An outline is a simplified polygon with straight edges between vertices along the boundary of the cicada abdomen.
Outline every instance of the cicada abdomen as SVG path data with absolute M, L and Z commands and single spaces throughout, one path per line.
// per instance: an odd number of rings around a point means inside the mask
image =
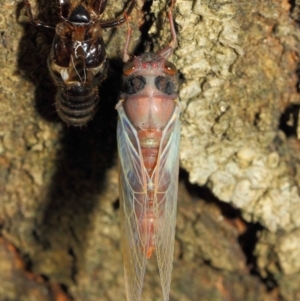
M 179 121 L 180 109 L 177 97 L 178 80 L 176 67 L 168 59 L 176 46 L 176 37 L 171 10 L 169 10 L 169 18 L 173 40 L 169 45 L 157 53 L 146 53 L 136 57 L 124 66 L 124 85 L 120 100 L 117 106 L 119 117 L 117 132 L 119 159 L 120 185 L 120 198 L 123 250 L 127 301 L 140 301 L 147 259 L 155 252 L 157 259 L 163 293 L 164 301 L 169 300 L 175 233 L 177 202 L 179 158 L 180 125 Z M 127 51 L 130 35 L 129 31 L 124 55 L 125 61 L 129 58 Z
M 124 22 L 127 18 L 125 17 L 108 21 L 101 20 L 100 17 L 106 8 L 107 0 L 95 0 L 90 3 L 83 1 L 78 4 L 74 5 L 68 0 L 60 0 L 58 3 L 60 10 L 60 17 L 62 21 L 55 26 L 55 34 L 50 55 L 48 59 L 48 67 L 51 75 L 57 87 L 57 93 L 55 99 L 55 103 L 58 114 L 63 121 L 72 126 L 82 126 L 92 119 L 97 109 L 99 101 L 98 86 L 105 77 L 108 66 L 104 42 L 102 36 L 102 28 L 114 27 Z M 32 18 L 30 5 L 28 0 L 24 0 L 27 10 L 27 12 L 33 23 L 39 26 L 52 27 Z M 131 3 L 125 15 L 129 15 L 134 7 L 135 0 L 131 0 Z

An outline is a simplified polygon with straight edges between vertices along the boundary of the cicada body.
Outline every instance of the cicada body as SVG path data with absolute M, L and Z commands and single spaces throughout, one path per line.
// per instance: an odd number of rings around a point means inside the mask
M 108 66 L 104 42 L 102 36 L 102 28 L 114 27 L 124 22 L 127 18 L 123 18 L 107 21 L 100 20 L 100 16 L 106 8 L 107 0 L 96 0 L 89 3 L 84 1 L 74 5 L 68 0 L 59 0 L 58 4 L 60 8 L 60 17 L 62 21 L 55 26 L 55 36 L 53 41 L 50 55 L 48 59 L 48 67 L 51 76 L 57 87 L 57 93 L 55 99 L 55 104 L 58 114 L 63 121 L 69 125 L 76 126 L 82 126 L 92 119 L 97 109 L 99 100 L 98 91 L 98 86 L 105 77 Z M 52 27 L 33 19 L 30 6 L 28 0 L 24 0 L 28 14 L 31 18 L 32 22 L 39 26 Z M 131 4 L 125 15 L 129 15 L 134 7 L 135 0 L 131 0 Z
M 123 251 L 127 301 L 140 301 L 143 283 L 147 260 L 156 252 L 164 300 L 169 300 L 175 233 L 177 202 L 179 158 L 180 125 L 179 121 L 180 109 L 177 99 L 177 72 L 175 66 L 167 60 L 175 48 L 176 38 L 171 10 L 169 16 L 173 38 L 172 42 L 164 49 L 157 53 L 147 53 L 137 57 L 125 65 L 124 72 L 125 77 L 123 90 L 120 101 L 117 106 L 119 117 L 117 132 L 119 159 L 120 197 Z M 128 58 L 126 48 L 124 58 Z M 128 47 L 129 36 L 126 43 Z

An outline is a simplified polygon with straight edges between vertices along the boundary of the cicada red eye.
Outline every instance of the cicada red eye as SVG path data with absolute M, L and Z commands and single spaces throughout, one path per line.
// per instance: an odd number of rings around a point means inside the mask
M 174 76 L 177 72 L 177 70 L 174 64 L 168 61 L 167 60 L 164 67 L 164 71 L 168 74 L 172 76 Z
M 123 74 L 126 76 L 130 75 L 131 74 L 132 74 L 135 69 L 135 64 L 132 62 L 130 62 L 126 64 L 125 65 L 123 69 Z

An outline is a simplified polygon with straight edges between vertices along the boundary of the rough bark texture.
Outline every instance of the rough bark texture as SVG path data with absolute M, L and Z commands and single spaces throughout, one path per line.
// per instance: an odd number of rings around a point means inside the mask
M 182 107 L 182 129 L 181 160 L 182 174 L 179 187 L 177 229 L 172 286 L 170 300 L 233 301 L 300 301 L 300 152 L 299 99 L 297 70 L 300 45 L 300 31 L 298 27 L 300 4 L 298 0 L 292 5 L 286 0 L 257 0 L 249 1 L 201 0 L 187 1 L 177 0 L 174 13 L 178 36 L 178 47 L 172 58 L 181 75 L 180 100 Z M 114 109 L 121 86 L 122 54 L 126 36 L 126 25 L 103 32 L 111 67 L 107 79 L 100 86 L 100 109 L 92 122 L 80 129 L 68 128 L 60 122 L 53 105 L 55 88 L 48 74 L 46 63 L 54 31 L 34 27 L 26 22 L 20 1 L 0 0 L 0 66 L 1 70 L 0 105 L 0 301 L 54 300 L 58 301 L 79 300 L 90 301 L 125 300 L 119 221 L 117 157 L 115 132 L 117 117 Z M 139 2 L 130 21 L 133 31 L 131 53 L 162 48 L 170 39 L 170 31 L 165 13 L 166 5 L 165 1 Z M 161 300 L 161 290 L 155 260 L 149 260 L 142 300 Z M 38 18 L 50 23 L 57 22 L 55 1 L 31 0 Z M 110 1 L 103 18 L 108 19 L 122 13 L 124 1 Z

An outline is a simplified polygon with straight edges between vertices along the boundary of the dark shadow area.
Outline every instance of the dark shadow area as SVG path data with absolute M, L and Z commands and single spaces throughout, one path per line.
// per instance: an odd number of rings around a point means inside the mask
M 200 198 L 204 200 L 208 203 L 213 203 L 217 204 L 220 209 L 221 209 L 222 213 L 225 217 L 229 219 L 233 219 L 239 217 L 241 217 L 241 210 L 237 209 L 226 203 L 222 202 L 216 197 L 213 194 L 208 188 L 204 186 L 200 186 L 196 184 L 191 184 L 189 181 L 189 174 L 185 170 L 181 169 L 180 170 L 179 180 L 184 182 L 187 189 L 190 195 L 196 199 L 200 199 Z
M 136 47 L 133 53 L 129 53 L 131 56 L 136 55 L 136 56 L 140 55 L 146 51 L 146 49 L 152 51 L 153 51 L 153 41 L 148 32 L 153 24 L 154 20 L 154 14 L 150 12 L 151 10 L 152 2 L 154 1 L 150 0 L 149 1 L 145 1 L 143 7 L 142 6 L 141 11 L 143 14 L 143 19 L 140 21 L 141 25 L 139 26 L 140 36 L 140 42 Z M 115 35 L 118 28 L 113 28 L 111 29 L 110 30 L 110 34 L 108 39 L 107 40 L 107 41 L 108 46 L 111 42 L 113 35 Z M 122 45 L 121 51 L 120 53 L 122 57 L 125 44 L 123 45 Z M 130 19 L 129 23 L 129 27 L 132 21 Z M 129 44 L 133 43 L 132 38 Z M 126 25 L 123 26 L 127 26 L 127 23 Z
M 296 4 L 296 0 L 290 0 L 288 1 L 291 6 L 290 8 L 291 12 L 294 8 Z
M 289 0 L 288 2 L 290 5 L 290 15 L 299 25 L 300 19 L 300 11 L 299 2 L 298 4 L 296 0 Z
M 286 108 L 286 109 L 282 115 L 281 114 L 279 125 L 279 129 L 283 131 L 287 137 L 297 137 L 297 129 L 299 121 L 299 116 L 300 106 L 298 105 L 291 105 Z
M 207 203 L 213 203 L 219 207 L 223 215 L 226 219 L 234 221 L 234 220 L 239 219 L 245 224 L 246 230 L 238 238 L 238 242 L 245 256 L 248 269 L 249 269 L 249 274 L 258 277 L 265 285 L 267 290 L 270 291 L 276 287 L 277 283 L 273 275 L 269 274 L 267 278 L 262 278 L 258 271 L 257 264 L 257 259 L 254 252 L 256 245 L 258 241 L 258 233 L 264 228 L 258 223 L 250 223 L 244 220 L 241 213 L 241 210 L 235 208 L 231 205 L 227 203 L 221 201 L 211 192 L 209 188 L 195 184 L 191 184 L 189 181 L 189 174 L 185 170 L 181 169 L 180 172 L 180 179 L 184 184 L 191 197 L 196 201 L 200 199 L 204 200 Z M 206 263 L 209 265 L 209 262 Z
M 150 13 L 153 0 L 148 0 L 150 1 L 145 1 L 143 6 L 142 9 L 143 15 L 144 13 L 143 22 L 141 26 L 140 25 L 141 38 L 140 38 L 143 43 L 140 43 L 140 44 L 137 48 L 134 54 L 139 55 L 143 53 L 148 47 L 152 52 L 153 50 L 153 40 L 150 38 L 148 33 L 154 21 L 154 14 Z
M 55 32 L 56 30 L 42 27 L 38 27 L 30 23 L 30 19 L 26 16 L 24 4 L 20 3 L 17 8 L 16 17 L 19 22 L 23 27 L 24 33 L 20 41 L 18 51 L 18 71 L 27 80 L 31 82 L 35 85 L 35 99 L 33 105 L 42 118 L 50 122 L 58 122 L 59 118 L 55 110 L 54 100 L 56 89 L 52 80 L 49 75 L 47 66 L 47 62 Z M 55 12 L 56 4 L 52 1 L 48 1 L 39 0 L 37 9 L 32 11 L 38 15 L 34 15 L 34 17 L 50 25 L 56 24 L 59 19 L 57 13 Z
M 91 224 L 93 211 L 99 202 L 101 193 L 106 186 L 106 171 L 115 164 L 116 152 L 116 133 L 117 113 L 115 109 L 121 84 L 121 73 L 110 69 L 107 79 L 100 86 L 100 104 L 99 109 L 94 118 L 88 125 L 82 128 L 64 127 L 61 142 L 61 149 L 58 155 L 57 164 L 57 170 L 53 178 L 46 204 L 44 215 L 37 234 L 37 238 L 43 245 L 45 250 L 61 248 L 66 251 L 72 259 L 72 266 L 65 266 L 63 261 L 58 268 L 62 273 L 71 272 L 71 278 L 75 284 L 77 271 L 84 263 L 87 233 Z M 123 66 L 120 61 L 113 61 L 111 65 Z M 58 257 L 56 261 L 61 262 Z
M 251 275 L 259 277 L 259 278 L 269 292 L 278 287 L 278 283 L 273 274 L 269 273 L 263 279 L 261 276 L 258 269 L 257 264 L 257 259 L 255 255 L 255 248 L 258 241 L 258 236 L 259 232 L 263 230 L 263 227 L 258 223 L 247 223 L 247 227 L 245 232 L 241 235 L 239 237 L 238 241 L 246 256 L 247 260 L 247 264 Z

